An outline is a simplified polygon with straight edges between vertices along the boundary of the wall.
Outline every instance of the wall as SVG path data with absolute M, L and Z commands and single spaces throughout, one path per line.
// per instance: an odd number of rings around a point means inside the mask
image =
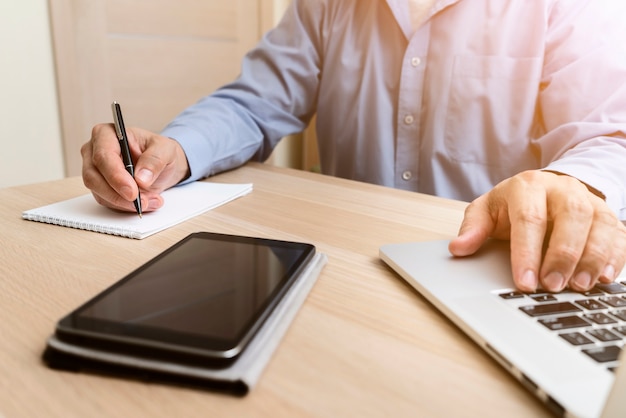
M 0 187 L 29 183 L 62 178 L 64 173 L 60 128 L 53 68 L 53 62 L 47 4 L 47 0 L 0 0 L 0 49 L 2 56 L 2 64 L 0 68 L 0 157 Z
M 48 0 L 0 0 L 0 51 L 3 63 L 0 67 L 0 159 L 0 187 L 4 187 L 63 178 L 64 174 L 64 164 L 58 103 L 55 79 L 48 7 Z M 300 163 L 301 139 L 298 135 L 284 139 L 268 162 L 278 165 L 298 167 Z M 277 23 L 290 0 L 273 0 L 273 20 Z

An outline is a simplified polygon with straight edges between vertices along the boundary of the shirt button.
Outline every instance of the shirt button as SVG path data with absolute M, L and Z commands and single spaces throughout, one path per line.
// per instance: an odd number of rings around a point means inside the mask
M 412 177 L 412 172 L 408 170 L 407 170 L 402 173 L 402 179 L 406 181 L 410 180 Z
M 414 122 L 414 118 L 413 116 L 409 114 L 404 117 L 404 123 L 408 125 L 413 123 Z
M 418 57 L 415 57 L 411 58 L 411 65 L 414 67 L 418 67 L 421 63 L 421 59 Z

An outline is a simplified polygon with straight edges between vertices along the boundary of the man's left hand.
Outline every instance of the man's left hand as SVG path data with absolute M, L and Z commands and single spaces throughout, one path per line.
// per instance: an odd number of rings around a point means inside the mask
M 523 172 L 500 183 L 489 192 L 474 200 L 467 208 L 458 236 L 450 242 L 449 249 L 454 256 L 465 256 L 475 253 L 487 238 L 510 239 L 512 275 L 515 284 L 521 291 L 534 292 L 540 287 L 551 292 L 558 292 L 569 286 L 574 291 L 587 291 L 599 281 L 605 283 L 612 282 L 626 263 L 626 229 L 603 199 L 590 192 L 583 183 L 572 177 L 539 170 Z

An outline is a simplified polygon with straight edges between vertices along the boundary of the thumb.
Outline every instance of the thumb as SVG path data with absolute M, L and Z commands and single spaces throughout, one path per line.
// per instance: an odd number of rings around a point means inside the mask
M 151 187 L 154 180 L 154 172 L 150 168 L 142 167 L 136 171 L 135 175 L 135 179 L 143 188 L 147 189 Z
M 140 187 L 144 190 L 151 190 L 159 193 L 166 188 L 170 187 L 168 175 L 169 172 L 168 167 L 172 166 L 176 157 L 175 147 L 172 140 L 151 132 L 137 129 L 135 134 L 139 139 L 140 144 L 137 159 L 135 166 L 135 179 Z
M 449 243 L 448 249 L 452 255 L 461 257 L 473 254 L 477 251 L 492 233 L 495 227 L 493 219 L 488 209 L 487 199 L 484 195 L 473 201 L 466 209 L 463 220 L 459 230 L 458 236 Z

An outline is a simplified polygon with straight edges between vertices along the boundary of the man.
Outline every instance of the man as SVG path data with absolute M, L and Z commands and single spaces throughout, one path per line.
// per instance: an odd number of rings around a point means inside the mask
M 617 219 L 626 215 L 626 37 L 622 22 L 626 9 L 622 0 L 385 0 L 294 0 L 279 25 L 267 34 L 243 61 L 241 77 L 182 112 L 160 135 L 137 129 L 130 129 L 131 148 L 136 162 L 136 182 L 125 172 L 112 125 L 96 125 L 90 141 L 82 147 L 84 181 L 100 204 L 129 211 L 140 187 L 144 210 L 157 210 L 163 203 L 159 192 L 182 181 L 192 181 L 242 164 L 252 158 L 264 160 L 282 136 L 301 131 L 316 112 L 322 171 L 328 174 L 470 201 L 458 237 L 450 242 L 450 251 L 458 257 L 474 253 L 488 237 L 511 239 L 511 258 L 514 281 L 520 290 L 532 292 L 539 287 L 556 292 L 568 286 L 583 292 L 599 281 L 611 282 L 626 261 L 626 229 Z

